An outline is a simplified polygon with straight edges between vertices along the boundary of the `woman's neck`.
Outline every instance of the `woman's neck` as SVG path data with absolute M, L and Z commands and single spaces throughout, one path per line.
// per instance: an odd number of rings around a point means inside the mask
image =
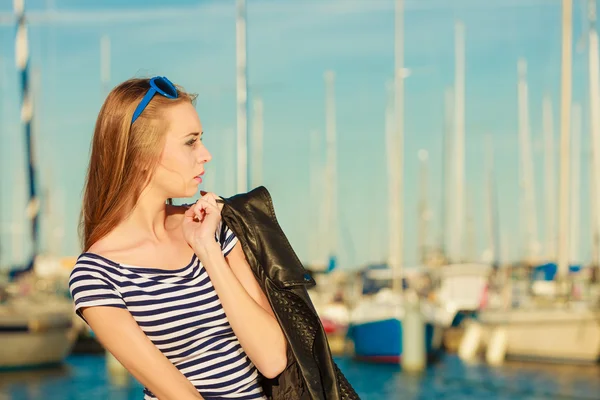
M 128 231 L 137 236 L 142 232 L 142 237 L 147 235 L 146 239 L 155 242 L 161 242 L 168 234 L 169 227 L 167 223 L 168 214 L 167 209 L 166 199 L 159 196 L 153 195 L 149 192 L 143 191 L 133 209 L 126 219 L 122 222 L 121 226 L 123 230 Z

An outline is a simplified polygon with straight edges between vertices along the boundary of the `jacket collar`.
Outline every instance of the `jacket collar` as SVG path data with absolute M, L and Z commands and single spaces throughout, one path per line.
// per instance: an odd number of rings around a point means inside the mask
M 287 288 L 295 286 L 312 286 L 316 284 L 314 280 L 304 268 L 291 246 L 279 224 L 276 217 L 271 196 L 266 187 L 260 186 L 247 193 L 240 194 L 224 199 L 224 204 L 221 214 L 226 225 L 233 231 L 240 241 L 247 259 L 257 278 L 263 278 L 263 274 L 281 288 Z

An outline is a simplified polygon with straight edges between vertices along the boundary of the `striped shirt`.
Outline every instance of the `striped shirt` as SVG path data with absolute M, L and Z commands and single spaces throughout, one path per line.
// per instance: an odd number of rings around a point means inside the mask
M 83 318 L 81 312 L 82 307 L 107 306 L 127 309 L 147 336 L 166 357 L 190 380 L 205 399 L 265 399 L 259 380 L 258 372 L 242 348 L 228 321 L 218 296 L 205 269 L 194 254 L 188 266 L 175 270 L 154 269 L 121 264 L 92 253 L 83 253 L 79 257 L 70 277 L 69 286 L 75 305 L 76 313 Z M 237 243 L 237 239 L 231 230 L 221 223 L 216 235 L 224 255 L 228 254 Z M 157 399 L 150 390 L 144 388 L 144 399 Z

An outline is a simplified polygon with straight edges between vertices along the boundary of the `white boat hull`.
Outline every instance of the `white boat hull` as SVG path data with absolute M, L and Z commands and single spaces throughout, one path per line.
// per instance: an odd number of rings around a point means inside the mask
M 488 337 L 497 329 L 504 329 L 506 333 L 506 358 L 532 359 L 562 362 L 594 363 L 600 361 L 600 310 L 589 310 L 585 309 L 573 310 L 534 310 L 482 311 L 478 317 Z
M 60 363 L 68 356 L 74 344 L 81 326 L 77 322 L 70 302 L 65 299 L 48 298 L 38 301 L 27 298 L 20 298 L 0 306 L 0 341 L 2 348 L 0 352 L 0 369 L 8 369 L 28 367 L 34 367 L 42 365 Z
M 48 364 L 54 364 L 62 362 L 69 354 L 74 343 L 76 335 L 73 329 L 63 329 L 37 333 L 27 332 L 3 333 L 0 334 L 3 349 L 0 353 L 0 368 L 16 368 L 40 366 Z

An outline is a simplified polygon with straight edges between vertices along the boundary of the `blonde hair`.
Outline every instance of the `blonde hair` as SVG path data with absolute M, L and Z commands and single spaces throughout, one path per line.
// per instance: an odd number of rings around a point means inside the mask
M 132 126 L 131 122 L 134 111 L 150 87 L 149 79 L 130 79 L 115 87 L 108 95 L 99 113 L 95 127 L 88 170 L 84 188 L 83 203 L 79 229 L 84 252 L 88 250 L 93 244 L 113 230 L 132 210 L 144 188 L 148 183 L 159 161 L 168 127 L 163 113 L 168 107 L 185 102 L 193 103 L 196 96 L 187 93 L 177 85 L 178 97 L 174 99 L 167 98 L 157 93 Z

